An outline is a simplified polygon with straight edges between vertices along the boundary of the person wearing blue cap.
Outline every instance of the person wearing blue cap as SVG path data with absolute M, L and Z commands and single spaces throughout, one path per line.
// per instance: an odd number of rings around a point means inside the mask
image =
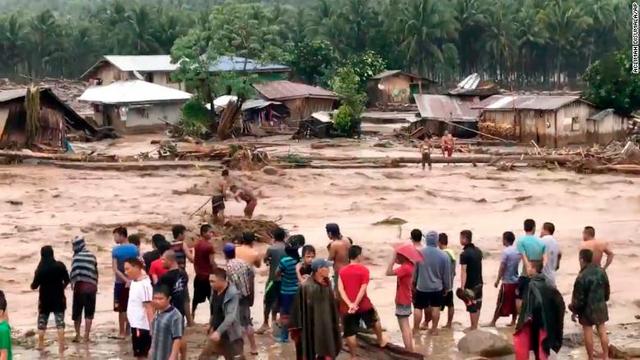
M 249 342 L 251 355 L 258 355 L 251 315 L 251 308 L 254 302 L 255 290 L 255 274 L 253 268 L 243 260 L 236 258 L 236 246 L 231 243 L 226 243 L 223 248 L 224 255 L 227 262 L 226 265 L 227 277 L 230 283 L 233 284 L 240 294 L 240 298 L 238 308 L 240 326 L 241 326 Z
M 447 292 L 451 290 L 451 278 L 450 259 L 443 251 L 438 248 L 438 233 L 434 231 L 429 231 L 425 236 L 427 246 L 422 250 L 423 260 L 416 263 L 415 273 L 416 285 L 416 292 L 414 298 L 414 333 L 418 332 L 423 312 L 431 316 L 432 327 L 429 331 L 429 335 L 436 335 L 441 311 L 441 307 L 444 302 L 444 297 Z
M 341 350 L 342 342 L 340 337 L 339 318 L 335 294 L 331 287 L 330 272 L 331 263 L 324 259 L 316 258 L 311 263 L 311 275 L 300 285 L 293 303 L 290 320 L 289 329 L 291 333 L 291 338 L 295 341 L 297 359 L 335 359 Z

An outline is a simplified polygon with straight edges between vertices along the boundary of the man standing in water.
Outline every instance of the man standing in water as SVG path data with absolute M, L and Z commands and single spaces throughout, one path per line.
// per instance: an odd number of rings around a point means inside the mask
M 558 242 L 554 237 L 555 227 L 553 223 L 545 222 L 543 225 L 541 233 L 541 240 L 543 243 L 545 248 L 543 274 L 547 280 L 548 284 L 551 286 L 556 287 L 556 272 L 559 268 L 562 255 Z
M 482 251 L 472 243 L 472 232 L 469 230 L 463 230 L 460 234 L 460 243 L 463 247 L 463 251 L 460 256 L 461 274 L 461 289 L 458 290 L 459 296 L 465 301 L 467 310 L 469 312 L 471 325 L 468 330 L 477 330 L 482 305 L 483 289 L 482 264 L 483 256 Z
M 453 136 L 448 132 L 450 131 L 445 131 L 444 134 L 441 139 L 441 148 L 443 156 L 443 157 L 447 158 L 451 158 L 454 151 L 455 145 L 455 140 Z
M 330 223 L 325 226 L 330 243 L 328 246 L 329 256 L 329 260 L 333 261 L 334 279 L 334 286 L 337 286 L 338 278 L 339 273 L 343 266 L 349 264 L 349 249 L 351 245 L 350 240 L 345 239 L 341 233 L 338 224 Z
M 431 140 L 431 133 L 426 133 L 423 141 L 420 145 L 421 160 L 422 170 L 424 171 L 425 170 L 425 166 L 427 163 L 430 171 L 432 169 L 431 154 L 432 147 Z
M 186 237 L 187 229 L 184 225 L 179 224 L 172 227 L 172 235 L 174 240 L 171 244 L 171 248 L 175 253 L 177 262 L 180 269 L 187 275 L 186 266 L 187 260 L 193 263 L 193 254 Z M 193 318 L 191 312 L 191 303 L 187 284 L 184 289 L 184 301 L 183 310 L 178 310 L 185 315 L 187 322 L 187 326 L 193 326 Z M 188 275 L 187 277 L 187 282 L 188 284 Z
M 251 219 L 254 211 L 257 205 L 257 197 L 253 193 L 253 192 L 246 187 L 239 187 L 235 184 L 230 186 L 230 190 L 234 195 L 235 199 L 238 201 L 245 201 L 246 205 L 244 209 L 244 214 L 246 218 Z
M 593 262 L 593 251 L 586 249 L 582 249 L 579 254 L 580 265 L 581 269 L 579 274 L 575 282 L 572 297 L 572 301 L 568 308 L 572 313 L 572 320 L 575 321 L 577 317 L 583 329 L 586 350 L 589 360 L 594 359 L 594 350 L 593 327 L 595 326 L 599 335 L 601 344 L 603 351 L 602 358 L 608 360 L 608 339 L 607 330 L 605 324 L 608 319 L 608 313 L 607 302 L 610 296 L 610 286 L 606 272 L 598 265 Z
M 311 264 L 312 275 L 300 285 L 292 307 L 290 327 L 291 337 L 296 345 L 296 358 L 300 360 L 335 359 L 341 350 L 342 342 L 340 337 L 339 320 L 335 295 L 331 288 L 330 273 L 330 265 L 325 259 L 314 259 Z
M 129 291 L 129 287 L 130 281 L 124 273 L 124 264 L 127 259 L 139 257 L 139 249 L 134 245 L 129 243 L 127 229 L 121 226 L 113 229 L 113 235 L 116 245 L 112 251 L 112 267 L 114 274 L 115 283 L 114 288 L 114 311 L 118 313 L 119 334 L 118 337 L 123 340 L 126 336 L 127 322 L 127 310 Z
M 602 266 L 605 271 L 606 271 L 611 264 L 614 258 L 614 254 L 610 247 L 609 242 L 605 240 L 599 240 L 595 239 L 595 229 L 590 226 L 585 226 L 583 233 L 583 241 L 580 248 L 591 250 L 593 253 L 593 263 L 599 266 Z M 607 259 L 603 267 L 602 264 L 603 253 L 607 255 Z
M 213 195 L 211 200 L 212 204 L 212 214 L 214 219 L 214 223 L 219 224 L 224 224 L 224 218 L 225 202 L 230 183 L 229 173 L 229 169 L 224 169 L 221 174 L 222 178 L 215 184 L 214 189 Z

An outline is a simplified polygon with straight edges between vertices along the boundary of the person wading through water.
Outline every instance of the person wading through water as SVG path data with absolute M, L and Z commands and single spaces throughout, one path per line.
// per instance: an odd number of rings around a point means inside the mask
M 66 309 L 66 300 L 64 292 L 65 288 L 69 285 L 70 279 L 65 265 L 55 259 L 52 246 L 43 246 L 41 249 L 41 259 L 35 272 L 34 278 L 30 288 L 33 290 L 39 290 L 38 311 L 38 350 L 44 350 L 45 343 L 44 343 L 47 324 L 51 313 L 53 313 L 58 335 L 58 348 L 59 356 L 63 357 L 65 346 L 64 331 L 65 327 L 64 318 L 64 313 Z
M 222 178 L 215 184 L 213 193 L 211 201 L 212 205 L 212 213 L 214 220 L 214 224 L 224 224 L 225 220 L 225 201 L 227 197 L 227 193 L 229 189 L 230 184 L 229 169 L 224 169 L 221 174 Z
M 98 286 L 98 270 L 96 257 L 86 247 L 85 240 L 81 237 L 77 237 L 72 241 L 72 245 L 74 254 L 72 258 L 70 277 L 71 285 L 73 292 L 72 319 L 74 323 L 76 334 L 73 342 L 80 342 L 81 338 L 80 334 L 81 324 L 81 319 L 84 310 L 85 326 L 84 341 L 89 343 L 89 338 L 96 305 L 96 297 Z

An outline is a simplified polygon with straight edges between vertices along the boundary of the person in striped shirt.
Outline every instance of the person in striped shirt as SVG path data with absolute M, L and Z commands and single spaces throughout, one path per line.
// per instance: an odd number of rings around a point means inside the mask
M 276 337 L 277 340 L 281 342 L 288 342 L 288 327 L 289 317 L 294 298 L 298 290 L 299 285 L 296 267 L 300 259 L 298 251 L 298 247 L 289 243 L 285 247 L 285 257 L 281 258 L 277 271 L 277 276 L 281 278 L 280 299 L 280 324 L 281 331 Z
M 72 318 L 75 327 L 76 335 L 73 342 L 81 342 L 80 330 L 81 326 L 81 317 L 84 310 L 85 326 L 84 341 L 89 342 L 90 331 L 95 312 L 98 281 L 98 270 L 96 256 L 87 249 L 84 238 L 78 236 L 72 241 L 72 245 L 74 254 L 72 258 L 70 277 L 71 286 L 73 290 Z

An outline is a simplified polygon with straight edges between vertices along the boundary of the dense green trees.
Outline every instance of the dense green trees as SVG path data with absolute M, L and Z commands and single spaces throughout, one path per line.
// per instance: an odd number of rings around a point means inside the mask
M 371 51 L 377 53 L 390 67 L 416 72 L 448 84 L 474 71 L 513 87 L 528 86 L 555 88 L 574 85 L 589 65 L 618 50 L 628 50 L 630 27 L 628 2 L 624 0 L 278 0 L 262 1 L 240 0 L 62 0 L 32 1 L 4 0 L 0 5 L 4 11 L 0 17 L 0 77 L 78 76 L 102 54 L 145 54 L 168 53 L 174 48 L 174 55 L 189 53 L 211 57 L 232 53 L 288 63 L 293 67 L 297 78 L 326 85 L 337 69 L 350 59 Z

